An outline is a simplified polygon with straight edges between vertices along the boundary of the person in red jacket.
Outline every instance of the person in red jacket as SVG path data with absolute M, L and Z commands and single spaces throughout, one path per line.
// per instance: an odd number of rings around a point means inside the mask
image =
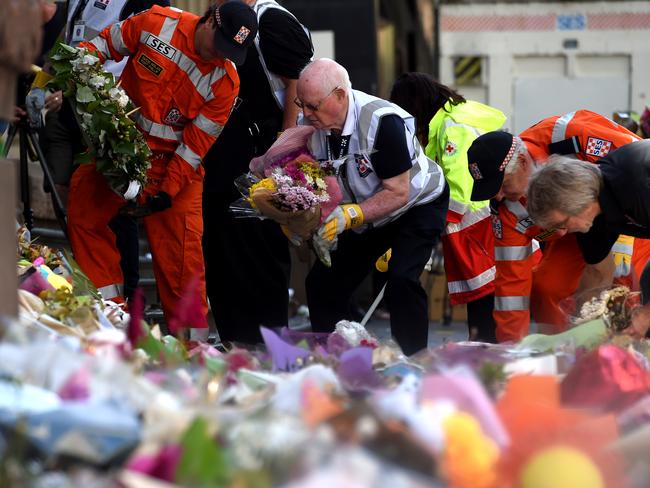
M 220 134 L 232 109 L 240 84 L 234 64 L 242 61 L 257 32 L 257 19 L 252 9 L 239 1 L 232 1 L 220 7 L 212 6 L 203 17 L 171 8 L 156 7 L 106 28 L 98 37 L 82 45 L 98 55 L 102 61 L 130 56 L 121 78 L 121 86 L 139 109 L 133 117 L 153 152 L 147 186 L 139 198 L 139 204 L 132 213 L 143 218 L 153 257 L 154 272 L 165 316 L 169 322 L 180 299 L 193 279 L 198 279 L 203 319 L 191 327 L 207 330 L 207 306 L 201 242 L 202 230 L 202 158 Z M 69 231 L 75 257 L 84 271 L 106 298 L 120 297 L 122 277 L 114 236 L 107 224 L 127 202 L 112 191 L 93 165 L 83 165 L 74 173 L 70 187 Z
M 517 341 L 528 333 L 531 313 L 538 324 L 551 324 L 553 333 L 563 330 L 567 321 L 566 313 L 562 304 L 580 289 L 587 289 L 606 285 L 614 272 L 611 260 L 604 261 L 601 265 L 586 267 L 574 235 L 560 236 L 536 226 L 526 210 L 526 187 L 534 166 L 544 162 L 550 154 L 572 154 L 583 160 L 593 162 L 619 147 L 638 140 L 637 136 L 603 116 L 587 110 L 580 110 L 561 116 L 549 117 L 521 133 L 519 138 L 504 132 L 488 133 L 478 138 L 468 152 L 469 169 L 475 179 L 472 200 L 492 199 L 492 220 L 495 239 L 495 255 L 496 265 L 494 318 L 497 325 L 496 335 L 499 341 Z M 543 242 L 544 252 L 541 257 L 538 251 L 539 242 Z

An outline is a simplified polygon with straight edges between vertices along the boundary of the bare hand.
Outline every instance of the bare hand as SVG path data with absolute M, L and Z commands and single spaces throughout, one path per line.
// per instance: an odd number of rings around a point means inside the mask
M 11 123 L 15 123 L 19 122 L 20 119 L 27 116 L 27 112 L 23 109 L 21 107 L 15 106 L 14 109 L 14 115 L 12 119 L 10 121 Z
M 55 112 L 59 111 L 62 105 L 63 101 L 63 96 L 62 91 L 56 91 L 46 96 L 45 101 L 45 108 L 49 111 Z

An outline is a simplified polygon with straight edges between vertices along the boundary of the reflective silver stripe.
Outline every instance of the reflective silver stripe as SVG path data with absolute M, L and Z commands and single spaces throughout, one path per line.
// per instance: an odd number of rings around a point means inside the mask
M 213 121 L 201 114 L 198 114 L 192 122 L 193 124 L 204 132 L 214 137 L 218 137 L 221 133 L 223 129 L 223 126 Z
M 123 294 L 123 284 L 113 284 L 98 288 L 98 290 L 104 299 L 109 299 L 122 296 Z
M 523 260 L 527 258 L 533 254 L 532 246 L 528 245 L 529 246 L 495 246 L 495 261 L 518 261 Z
M 472 131 L 477 137 L 483 134 L 475 127 L 466 124 L 454 122 L 453 119 L 447 118 L 445 120 L 443 125 L 445 129 L 449 128 L 450 127 L 458 126 L 466 128 Z
M 129 55 L 130 53 L 126 47 L 123 38 L 121 30 L 122 24 L 121 22 L 112 25 L 110 29 L 111 42 L 114 48 L 119 54 L 124 55 Z
M 495 311 L 525 311 L 529 310 L 529 306 L 530 298 L 526 296 L 509 296 L 505 297 L 495 297 Z
M 448 282 L 448 289 L 450 294 L 467 292 L 476 290 L 493 281 L 495 276 L 496 270 L 495 266 L 492 267 L 480 274 L 468 280 L 461 280 Z
M 163 25 L 160 32 L 158 36 L 162 41 L 169 44 L 171 41 L 174 32 L 178 24 L 179 20 L 174 18 L 167 17 L 164 21 Z
M 469 206 L 468 204 L 465 204 L 452 198 L 450 198 L 449 203 L 449 210 L 450 210 L 457 213 L 462 215 L 466 213 Z
M 111 57 L 107 41 L 101 37 L 96 37 L 89 43 L 93 44 L 100 53 L 105 59 L 110 59 Z
M 566 139 L 566 130 L 568 125 L 574 116 L 575 115 L 575 111 L 566 114 L 558 118 L 555 123 L 553 129 L 551 139 L 552 143 L 558 142 Z
M 139 113 L 135 113 L 134 118 L 137 125 L 147 133 L 155 137 L 163 139 L 170 140 L 177 142 L 181 142 L 183 132 L 175 129 L 170 126 L 154 122 Z
M 179 146 L 175 152 L 177 154 L 184 160 L 189 164 L 196 170 L 200 166 L 201 162 L 201 157 L 199 156 L 193 151 L 184 143 Z
M 521 220 L 530 217 L 526 209 L 520 201 L 505 200 L 505 204 L 509 211 L 516 216 L 518 220 Z
M 212 94 L 212 84 L 219 80 L 225 74 L 225 70 L 221 68 L 216 68 L 208 75 L 202 75 L 192 60 L 179 50 L 177 49 L 172 61 L 187 74 L 197 91 L 206 101 Z
M 170 61 L 176 64 L 179 68 L 185 72 L 197 91 L 204 99 L 207 102 L 214 98 L 212 90 L 212 85 L 225 75 L 226 71 L 221 68 L 216 68 L 207 75 L 203 75 L 192 60 L 172 44 L 169 44 L 176 50 Z M 147 37 L 151 35 L 158 36 L 147 31 L 142 31 L 140 38 L 141 44 L 146 44 Z
M 461 222 L 457 223 L 449 223 L 446 225 L 445 232 L 447 235 L 462 231 L 462 230 L 471 226 L 489 217 L 490 213 L 490 210 L 488 205 L 475 211 L 471 211 L 464 214 Z

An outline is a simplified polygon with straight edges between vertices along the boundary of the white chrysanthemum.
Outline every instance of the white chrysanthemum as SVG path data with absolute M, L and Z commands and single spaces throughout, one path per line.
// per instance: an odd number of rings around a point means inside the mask
M 89 80 L 89 85 L 96 89 L 99 89 L 103 87 L 106 83 L 107 82 L 106 78 L 100 75 L 93 75 Z
M 88 54 L 83 56 L 82 60 L 84 64 L 92 66 L 92 65 L 96 64 L 99 60 L 96 56 L 90 55 L 89 56 Z

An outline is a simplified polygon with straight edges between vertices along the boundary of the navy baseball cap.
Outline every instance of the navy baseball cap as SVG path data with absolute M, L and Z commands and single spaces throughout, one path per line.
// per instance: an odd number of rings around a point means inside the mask
M 257 34 L 258 28 L 257 16 L 253 9 L 244 3 L 238 0 L 231 0 L 216 8 L 214 13 L 215 27 L 214 44 L 216 49 L 237 65 L 241 65 L 245 60 L 248 48 L 252 45 Z
M 482 201 L 491 199 L 500 191 L 505 175 L 505 169 L 515 152 L 517 139 L 512 134 L 502 131 L 493 131 L 482 135 L 474 140 L 467 153 L 469 171 L 474 181 L 471 197 L 471 201 Z

